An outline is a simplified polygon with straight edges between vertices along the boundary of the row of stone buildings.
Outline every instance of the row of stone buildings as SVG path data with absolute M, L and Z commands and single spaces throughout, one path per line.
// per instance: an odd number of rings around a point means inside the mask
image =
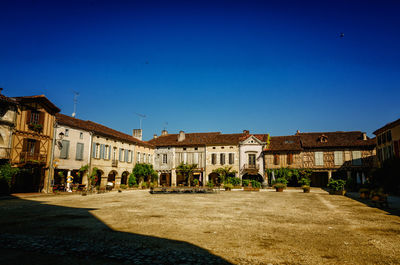
M 203 185 L 210 181 L 218 182 L 218 174 L 212 171 L 218 168 L 229 166 L 236 172 L 235 177 L 257 179 L 261 182 L 270 182 L 271 176 L 267 176 L 267 169 L 278 169 L 283 167 L 301 169 L 312 169 L 312 186 L 326 186 L 330 177 L 338 175 L 362 179 L 370 175 L 372 169 L 385 159 L 399 155 L 400 120 L 388 124 L 374 132 L 377 139 L 370 139 L 362 131 L 338 132 L 303 133 L 298 131 L 293 135 L 271 137 L 267 134 L 253 134 L 248 130 L 233 134 L 223 134 L 219 132 L 197 133 L 186 133 L 182 131 L 177 134 L 169 134 L 165 129 L 161 134 L 148 141 L 142 141 L 142 130 L 135 129 L 131 136 L 91 121 L 86 121 L 60 114 L 60 110 L 44 96 L 17 97 L 11 98 L 0 94 L 0 163 L 8 162 L 13 166 L 23 168 L 26 174 L 21 174 L 12 181 L 16 191 L 49 191 L 53 185 L 59 184 L 62 176 L 74 176 L 74 183 L 86 184 L 88 179 L 77 172 L 86 164 L 90 172 L 94 168 L 98 168 L 97 183 L 103 187 L 109 182 L 113 182 L 117 188 L 121 184 L 127 184 L 128 176 L 137 163 L 152 163 L 159 176 L 159 184 L 170 186 L 185 184 L 185 180 L 176 170 L 181 163 L 197 165 L 193 176 Z M 379 156 L 376 160 L 376 149 Z

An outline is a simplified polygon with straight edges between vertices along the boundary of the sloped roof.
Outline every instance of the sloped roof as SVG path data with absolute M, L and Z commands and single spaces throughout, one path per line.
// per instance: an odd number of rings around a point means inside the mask
M 373 132 L 373 134 L 377 135 L 396 126 L 400 125 L 400 119 L 397 120 L 389 123 L 388 123 L 384 126 L 380 128 Z
M 235 134 L 220 134 L 216 135 L 213 137 L 211 137 L 207 143 L 207 145 L 238 145 L 240 141 L 240 139 L 246 134 L 242 133 L 239 133 Z
M 142 146 L 149 147 L 154 147 L 154 146 L 146 142 L 139 140 L 132 136 L 115 130 L 105 126 L 88 120 L 86 121 L 75 118 L 62 114 L 56 114 L 56 119 L 59 124 L 66 125 L 71 127 L 93 132 L 96 134 L 127 142 Z
M 12 98 L 5 96 L 1 94 L 0 95 L 0 101 L 6 102 L 6 103 L 14 105 L 16 104 L 16 100 Z
M 36 95 L 32 96 L 14 97 L 13 97 L 17 102 L 22 104 L 25 103 L 38 103 L 42 104 L 45 109 L 50 113 L 54 114 L 60 112 L 61 110 L 54 104 L 44 95 Z
M 292 136 L 274 136 L 270 137 L 270 144 L 268 148 L 264 150 L 266 151 L 300 151 L 303 149 L 301 145 L 300 136 L 294 135 L 290 135 Z
M 179 142 L 178 139 L 179 134 L 170 134 L 158 136 L 158 137 L 150 140 L 147 142 L 155 146 L 161 146 L 159 147 L 168 146 L 204 146 L 209 143 L 214 143 L 213 139 L 218 135 L 220 135 L 220 132 L 209 132 L 205 133 L 185 133 L 185 138 L 184 140 Z
M 338 147 L 346 147 L 367 146 L 375 146 L 375 140 L 367 138 L 367 140 L 363 140 L 363 133 L 360 131 L 351 131 L 347 132 L 340 131 L 336 132 L 323 132 L 301 133 L 296 133 L 300 138 L 301 144 L 303 148 L 315 148 Z M 319 138 L 326 135 L 327 141 L 322 143 Z

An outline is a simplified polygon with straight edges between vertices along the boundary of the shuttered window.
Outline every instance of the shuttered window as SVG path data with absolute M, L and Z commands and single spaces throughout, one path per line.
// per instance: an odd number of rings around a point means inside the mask
M 105 157 L 105 146 L 106 145 L 102 144 L 100 146 L 100 154 L 99 158 L 102 159 L 106 158 Z
M 288 154 L 287 155 L 287 164 L 289 165 L 293 164 L 293 155 L 294 154 L 290 153 Z
M 97 144 L 95 143 L 93 143 L 92 146 L 92 157 L 95 158 L 96 156 L 96 148 Z
M 217 155 L 215 154 L 211 154 L 211 161 L 214 166 L 217 162 L 216 159 L 217 161 Z
M 361 157 L 361 151 L 352 151 L 352 164 L 355 165 L 360 165 L 362 164 Z
M 125 156 L 124 159 L 125 157 L 124 161 L 126 162 L 129 162 L 129 158 L 128 153 L 130 151 L 126 150 L 125 151 Z
M 256 163 L 256 155 L 254 154 L 249 154 L 248 157 L 249 161 L 249 165 L 253 165 L 253 167 Z
M 137 162 L 140 163 L 140 152 L 137 152 Z
M 221 154 L 220 155 L 220 164 L 223 165 L 225 164 L 225 154 L 223 153 Z
M 62 148 L 60 152 L 60 158 L 65 159 L 69 158 L 68 157 L 69 149 L 69 141 L 67 140 L 62 140 Z
M 279 165 L 280 161 L 279 156 L 278 154 L 274 154 L 274 165 Z
M 234 153 L 229 153 L 229 164 L 232 164 L 230 165 L 234 164 Z
M 167 154 L 163 154 L 163 164 L 167 164 Z
M 121 148 L 119 148 L 119 161 L 122 162 L 123 162 L 123 149 Z
M 323 156 L 323 152 L 315 152 L 315 165 L 318 166 L 322 166 L 324 165 Z
M 335 151 L 334 154 L 334 162 L 336 166 L 340 166 L 343 165 L 343 151 Z
M 76 160 L 83 160 L 83 158 L 84 144 L 82 143 L 77 143 L 76 150 Z
M 198 153 L 194 153 L 193 165 L 194 164 L 199 164 L 199 154 Z

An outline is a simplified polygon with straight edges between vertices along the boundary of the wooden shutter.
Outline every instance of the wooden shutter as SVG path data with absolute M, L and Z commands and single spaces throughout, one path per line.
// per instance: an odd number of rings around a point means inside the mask
M 279 165 L 280 161 L 279 160 L 279 155 L 278 154 L 274 154 L 274 165 Z
M 122 161 L 122 150 L 123 149 L 119 148 L 119 161 L 123 162 Z
M 45 114 L 44 112 L 39 112 L 39 119 L 38 123 L 41 124 L 44 128 L 44 124 Z
M 34 153 L 36 154 L 40 154 L 40 140 L 36 140 L 35 142 Z
M 293 164 L 293 155 L 294 154 L 290 153 L 288 154 L 287 155 L 287 164 L 289 165 Z
M 125 162 L 126 162 L 130 161 L 128 159 L 128 150 L 125 150 Z
M 110 161 L 111 157 L 111 153 L 113 150 L 112 146 L 110 144 L 109 149 L 108 158 Z
M 65 159 L 69 158 L 68 157 L 69 145 L 69 141 L 65 140 L 62 140 L 62 148 L 60 154 L 60 158 Z
M 400 157 L 399 150 L 399 148 L 400 140 L 398 141 L 394 141 L 394 149 L 395 155 L 396 157 Z
M 95 158 L 96 156 L 96 144 L 97 143 L 93 142 L 92 149 L 92 157 Z
M 31 110 L 26 110 L 26 124 L 30 124 L 31 120 Z

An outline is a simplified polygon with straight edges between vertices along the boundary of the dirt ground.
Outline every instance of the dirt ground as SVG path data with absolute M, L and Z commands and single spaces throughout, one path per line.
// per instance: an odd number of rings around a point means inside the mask
M 152 195 L 147 191 L 125 191 L 121 193 L 114 192 L 87 196 L 66 195 L 29 197 L 22 199 L 0 200 L 0 264 L 55 264 L 101 264 L 262 264 L 400 264 L 400 217 L 343 196 L 329 195 L 321 190 L 315 189 L 307 195 L 298 190 L 290 190 L 280 193 L 270 190 L 259 192 L 232 191 L 215 194 L 166 194 Z

